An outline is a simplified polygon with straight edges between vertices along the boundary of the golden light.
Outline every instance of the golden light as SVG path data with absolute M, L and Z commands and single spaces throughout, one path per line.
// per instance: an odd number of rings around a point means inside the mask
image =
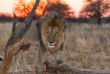
M 72 8 L 74 11 L 75 9 L 75 14 L 77 18 L 79 15 L 79 13 L 84 4 L 84 0 L 62 0 L 68 3 Z
M 27 0 L 27 2 L 30 2 L 30 0 Z

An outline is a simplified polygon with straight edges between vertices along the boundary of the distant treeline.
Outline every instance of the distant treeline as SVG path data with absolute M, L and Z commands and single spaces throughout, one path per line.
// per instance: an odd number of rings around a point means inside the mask
M 0 22 L 9 22 L 13 21 L 13 18 L 9 16 L 1 15 L 0 16 Z
M 72 22 L 85 23 L 95 23 L 95 19 L 93 18 L 66 18 L 67 21 Z M 13 21 L 13 17 L 2 15 L 0 17 L 0 22 L 12 22 Z M 102 18 L 101 19 L 102 23 L 110 23 L 110 17 L 104 17 Z M 19 17 L 17 17 L 17 20 L 21 22 L 24 21 L 25 18 Z M 39 19 L 41 17 L 37 16 L 35 17 L 32 18 L 34 19 Z
M 73 22 L 86 23 L 97 23 L 95 18 L 83 18 L 79 17 L 81 18 L 67 18 L 68 21 Z M 102 18 L 101 19 L 101 23 L 110 23 L 110 17 L 104 17 Z

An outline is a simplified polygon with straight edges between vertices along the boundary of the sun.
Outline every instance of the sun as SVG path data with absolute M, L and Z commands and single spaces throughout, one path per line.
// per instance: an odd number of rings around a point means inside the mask
M 27 0 L 27 2 L 30 2 L 30 0 Z

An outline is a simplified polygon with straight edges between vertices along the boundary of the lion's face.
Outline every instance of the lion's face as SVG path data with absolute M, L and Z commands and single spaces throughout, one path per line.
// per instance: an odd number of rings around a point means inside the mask
M 43 34 L 42 32 L 43 42 L 46 48 L 52 50 L 53 49 L 54 50 L 55 49 L 59 49 L 60 45 L 63 43 L 64 39 L 64 34 L 62 30 L 61 30 L 56 26 L 49 26 L 48 28 L 43 31 L 42 30 Z

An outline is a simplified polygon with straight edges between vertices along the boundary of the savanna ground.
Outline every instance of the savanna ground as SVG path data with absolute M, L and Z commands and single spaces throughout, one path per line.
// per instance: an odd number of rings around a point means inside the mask
M 99 71 L 106 72 L 110 71 L 110 24 L 104 24 L 100 26 L 98 26 L 95 24 L 91 24 L 77 23 L 73 23 L 69 22 L 68 27 L 67 25 L 66 36 L 64 46 L 64 47 L 63 51 L 58 52 L 58 55 L 57 55 L 64 63 L 73 68 L 82 70 L 86 70 Z M 35 25 L 36 22 L 34 21 L 32 24 L 32 26 L 28 32 L 25 36 L 24 39 L 25 39 L 32 44 L 29 50 L 29 54 L 27 59 L 27 63 L 29 64 L 33 71 L 36 67 L 37 63 L 37 49 L 38 45 L 37 32 Z M 8 23 L 0 23 L 0 57 L 4 58 L 3 57 L 3 53 L 1 53 L 4 48 L 9 37 L 11 33 L 12 23 L 10 22 L 11 23 L 6 22 Z M 13 67 L 14 61 L 9 71 L 10 72 L 14 72 L 15 70 L 14 65 Z M 20 63 L 22 67 L 22 63 L 23 64 L 21 60 L 20 59 Z M 23 69 L 24 71 L 26 70 L 24 69 Z M 20 54 L 19 56 L 21 56 Z

